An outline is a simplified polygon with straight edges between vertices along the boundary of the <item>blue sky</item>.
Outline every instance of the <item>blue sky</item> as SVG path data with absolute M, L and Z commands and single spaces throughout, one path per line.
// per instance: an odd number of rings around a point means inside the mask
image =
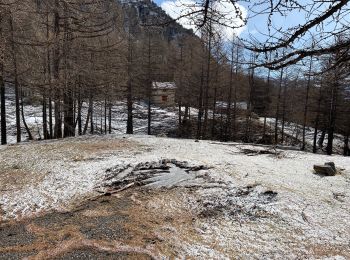
M 268 33 L 267 20 L 267 15 L 259 15 L 249 19 L 247 25 L 243 31 L 240 36 L 244 38 L 249 36 L 250 33 L 260 41 L 263 41 L 267 38 L 263 35 Z M 289 15 L 285 17 L 278 15 L 273 15 L 273 25 L 279 28 L 288 28 L 303 23 L 305 20 L 305 13 L 301 13 L 297 11 L 292 12 L 287 14 Z M 248 11 L 248 3 L 244 1 L 237 1 Z M 173 0 L 154 0 L 160 7 L 163 3 L 169 1 Z M 248 16 L 253 14 L 248 14 Z

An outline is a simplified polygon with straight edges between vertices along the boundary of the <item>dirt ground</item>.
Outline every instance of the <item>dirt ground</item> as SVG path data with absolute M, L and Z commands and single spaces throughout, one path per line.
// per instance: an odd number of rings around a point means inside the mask
M 169 243 L 165 237 L 177 229 L 187 229 L 190 237 L 192 232 L 188 228 L 194 220 L 194 216 L 180 207 L 175 207 L 167 211 L 156 210 L 151 203 L 160 198 L 174 198 L 174 207 L 176 203 L 176 193 L 182 192 L 178 190 L 146 191 L 140 188 L 123 192 L 109 196 L 102 196 L 86 201 L 74 209 L 68 212 L 61 212 L 55 211 L 19 221 L 5 221 L 0 224 L 0 259 L 18 259 L 22 258 L 33 259 L 160 259 L 164 256 L 175 258 L 178 254 L 176 246 Z M 195 233 L 188 239 L 196 239 Z M 191 191 L 183 190 L 184 194 Z

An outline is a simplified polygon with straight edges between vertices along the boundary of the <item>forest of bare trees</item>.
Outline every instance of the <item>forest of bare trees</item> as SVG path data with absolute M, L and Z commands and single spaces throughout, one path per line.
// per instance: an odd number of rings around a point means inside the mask
M 216 13 L 209 0 L 203 2 L 193 19 L 198 19 L 200 36 L 184 29 L 174 33 L 168 33 L 169 20 L 162 21 L 148 17 L 140 17 L 140 9 L 112 0 L 89 1 L 81 0 L 38 0 L 8 1 L 2 0 L 0 6 L 0 29 L 1 57 L 0 64 L 1 144 L 6 144 L 8 131 L 6 124 L 7 110 L 5 96 L 13 88 L 15 95 L 16 138 L 20 143 L 24 132 L 29 140 L 34 138 L 26 123 L 24 113 L 27 102 L 39 104 L 42 108 L 42 139 L 62 138 L 78 135 L 111 133 L 112 107 L 116 100 L 127 100 L 127 126 L 124 133 L 133 134 L 133 103 L 144 99 L 148 104 L 148 134 L 152 134 L 152 117 L 151 94 L 153 81 L 174 81 L 177 86 L 176 100 L 178 105 L 177 136 L 228 141 L 257 142 L 276 145 L 297 143 L 303 151 L 308 149 L 316 153 L 323 149 L 328 154 L 332 154 L 335 135 L 343 136 L 343 155 L 350 155 L 349 144 L 350 129 L 349 48 L 349 25 L 345 21 L 343 27 L 334 32 L 337 36 L 329 39 L 327 31 L 323 33 L 317 44 L 307 41 L 304 47 L 296 43 L 301 37 L 333 15 L 340 21 L 348 12 L 347 1 L 336 1 L 319 14 L 312 17 L 289 35 L 279 30 L 280 35 L 263 43 L 238 38 L 226 39 L 220 29 L 226 21 L 222 15 Z M 285 5 L 273 2 L 266 10 L 268 16 L 295 8 L 309 8 L 291 0 Z M 313 128 L 314 134 L 311 148 L 306 145 L 306 128 Z M 297 124 L 296 133 L 292 135 L 284 129 L 289 122 Z M 95 103 L 101 104 L 103 113 L 95 114 Z M 191 116 L 191 108 L 199 112 L 195 117 Z M 88 112 L 83 114 L 83 104 L 87 104 Z M 272 117 L 274 124 L 267 123 Z M 98 129 L 95 122 L 101 122 Z

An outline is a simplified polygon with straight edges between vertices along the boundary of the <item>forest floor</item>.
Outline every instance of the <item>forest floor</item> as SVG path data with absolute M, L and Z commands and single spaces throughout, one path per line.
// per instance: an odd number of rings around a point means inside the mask
M 160 259 L 164 257 L 229 259 L 236 258 L 271 258 L 350 259 L 350 159 L 345 157 L 318 155 L 287 149 L 279 150 L 264 146 L 164 138 L 144 136 L 110 135 L 73 138 L 56 141 L 31 142 L 0 147 L 0 259 L 16 259 L 20 258 L 39 259 Z M 320 176 L 313 173 L 313 164 L 322 164 L 332 160 L 338 168 L 338 175 L 330 177 Z

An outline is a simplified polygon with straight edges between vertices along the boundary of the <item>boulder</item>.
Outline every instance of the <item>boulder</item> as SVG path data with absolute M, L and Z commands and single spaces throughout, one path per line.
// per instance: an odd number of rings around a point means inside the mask
M 313 167 L 316 174 L 328 176 L 332 176 L 336 175 L 337 172 L 335 167 L 334 163 L 327 163 L 324 165 L 314 165 L 314 167 Z
M 337 171 L 335 165 L 335 163 L 333 162 L 326 162 L 325 165 L 327 165 L 331 166 L 334 171 L 336 172 Z

